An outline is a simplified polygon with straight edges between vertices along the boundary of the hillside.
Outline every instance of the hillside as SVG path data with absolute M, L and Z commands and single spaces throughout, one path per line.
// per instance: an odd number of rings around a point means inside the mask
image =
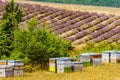
M 44 23 L 43 22 L 47 25 L 49 29 L 53 29 L 53 32 L 59 36 L 59 37 L 64 38 L 71 41 L 73 45 L 80 45 L 84 44 L 88 42 L 97 43 L 105 41 L 111 42 L 111 43 L 115 42 L 119 42 L 120 38 L 120 17 L 119 15 L 105 14 L 103 13 L 99 14 L 95 12 L 79 11 L 75 11 L 63 9 L 61 9 L 53 7 L 29 4 L 25 3 L 19 3 L 20 6 L 23 11 L 23 16 L 21 24 L 20 22 L 20 27 L 26 27 L 26 23 L 29 19 L 33 17 L 37 17 L 39 21 L 37 22 L 39 23 L 38 26 L 39 26 Z M 3 6 L 4 8 L 5 3 L 1 3 L 0 8 L 1 8 L 0 11 L 1 17 L 2 15 L 4 10 Z M 39 27 L 38 28 L 39 30 Z
M 24 0 L 15 0 L 16 2 L 23 3 L 36 4 L 44 6 L 54 7 L 57 8 L 70 10 L 77 11 L 85 11 L 92 12 L 103 13 L 110 14 L 119 15 L 120 13 L 120 9 L 119 11 L 120 8 L 106 7 L 99 6 L 95 6 L 81 5 L 67 4 L 61 4 L 55 3 L 41 2 L 32 1 Z
M 74 4 L 79 4 L 90 5 L 103 6 L 117 7 L 120 7 L 120 0 L 33 0 L 35 1 L 39 1 L 48 2 L 61 3 Z
M 73 45 L 77 45 L 74 47 L 81 48 L 77 46 L 79 46 L 83 45 L 87 43 L 100 43 L 106 41 L 107 41 L 111 43 L 120 42 L 120 15 L 101 13 L 86 11 L 65 9 L 54 7 L 48 6 L 38 5 L 39 3 L 37 4 L 19 3 L 20 8 L 23 12 L 23 18 L 20 13 L 16 13 L 19 12 L 18 6 L 14 6 L 13 0 L 10 5 L 5 6 L 7 2 L 3 3 L 4 2 L 0 2 L 0 23 L 1 29 L 0 27 L 1 32 L 0 36 L 1 40 L 1 51 L 0 53 L 1 65 L 4 65 L 3 63 L 5 63 L 9 62 L 7 66 L 6 64 L 4 70 L 2 66 L 1 70 L 10 74 L 5 74 L 5 78 L 0 78 L 0 80 L 120 80 L 120 69 L 119 58 L 115 55 L 118 55 L 118 53 L 114 55 L 108 55 L 108 63 L 104 63 L 103 61 L 103 57 L 104 53 L 102 56 L 103 51 L 110 50 L 116 50 L 120 51 L 120 43 L 115 44 L 115 45 L 107 43 L 97 44 L 88 44 L 88 46 L 79 50 L 75 50 L 68 41 L 71 41 Z M 81 54 L 90 53 L 90 52 L 101 53 L 99 56 L 93 56 L 94 54 L 90 54 L 88 59 L 88 54 L 85 56 L 85 61 L 81 60 Z M 51 68 L 56 68 L 57 72 L 62 69 L 63 73 L 58 73 L 50 72 Z M 46 28 L 42 28 L 40 27 L 45 24 L 47 25 L 46 27 L 50 30 L 49 32 Z M 16 61 L 14 61 L 16 65 L 9 65 L 10 62 L 13 62 L 14 59 Z M 9 14 L 3 16 L 4 17 L 2 20 L 2 16 L 5 11 L 7 13 Z M 28 27 L 28 29 L 26 30 L 18 30 L 18 27 L 22 29 Z M 22 60 L 20 64 L 16 64 L 17 60 Z M 57 38 L 54 34 L 60 37 L 61 38 Z M 50 67 L 48 72 L 48 63 Z M 18 26 L 19 20 L 21 21 L 19 25 L 20 26 Z M 66 39 L 68 40 L 65 40 L 59 39 L 62 38 Z M 32 20 L 28 20 L 32 18 L 34 18 Z M 51 35 L 51 31 L 54 33 L 53 35 L 52 33 Z M 71 61 L 70 58 L 74 58 Z M 11 76 L 7 78 L 7 75 Z M 59 59 L 61 59 L 57 61 L 58 57 Z M 74 63 L 75 61 L 76 65 L 72 63 Z M 56 59 L 56 60 L 53 60 L 53 58 Z M 24 70 L 24 75 L 23 72 L 23 68 Z M 78 71 L 74 70 L 78 69 Z M 37 23 L 38 20 L 38 25 Z M 28 23 L 27 25 L 25 24 Z M 83 58 L 84 60 L 84 55 Z M 11 60 L 13 61 L 8 61 Z M 112 63 L 115 62 L 117 63 Z

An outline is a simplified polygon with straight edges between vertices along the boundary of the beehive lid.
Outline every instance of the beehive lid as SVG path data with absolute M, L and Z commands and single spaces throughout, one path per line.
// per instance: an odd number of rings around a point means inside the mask
M 8 62 L 25 62 L 22 60 L 8 60 Z
M 71 62 L 74 64 L 83 64 L 83 62 Z
M 62 57 L 59 59 L 66 60 L 72 60 L 72 58 L 68 57 Z
M 118 51 L 117 54 L 120 54 L 120 51 Z
M 115 50 L 114 50 L 110 51 L 105 51 L 102 53 L 106 54 L 110 54 L 108 53 L 115 54 L 119 52 Z
M 60 57 L 60 59 L 71 59 L 73 58 L 67 57 Z
M 0 62 L 7 62 L 7 60 L 0 60 Z
M 90 53 L 91 57 L 93 55 L 100 55 L 102 54 L 96 53 Z
M 56 60 L 61 61 L 69 61 L 74 60 L 72 58 L 68 57 L 60 57 L 60 58 Z
M 61 58 L 59 58 L 49 58 L 49 60 L 57 60 Z
M 82 53 L 84 54 L 80 54 L 80 56 L 90 56 L 90 54 L 88 53 Z

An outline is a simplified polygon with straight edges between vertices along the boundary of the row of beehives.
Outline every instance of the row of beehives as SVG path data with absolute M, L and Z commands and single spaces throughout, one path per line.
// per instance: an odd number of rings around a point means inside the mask
M 23 75 L 24 71 L 23 73 L 24 64 L 23 60 L 0 60 L 0 77 L 4 77 L 15 76 L 23 76 Z
M 59 73 L 70 72 L 75 71 L 73 72 L 78 71 L 82 71 L 83 67 L 86 67 L 91 65 L 96 66 L 100 66 L 102 62 L 109 63 L 109 62 L 114 63 L 119 63 L 120 61 L 120 52 L 116 51 L 105 51 L 101 54 L 95 53 L 90 53 L 80 54 L 80 55 L 75 57 L 75 58 L 64 57 L 56 58 L 50 58 L 49 61 L 49 71 Z M 76 62 L 73 60 L 77 59 L 78 61 Z

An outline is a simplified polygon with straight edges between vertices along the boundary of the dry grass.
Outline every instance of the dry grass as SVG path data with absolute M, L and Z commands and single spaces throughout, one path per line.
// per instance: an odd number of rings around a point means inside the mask
M 58 74 L 45 71 L 41 72 L 43 71 L 40 71 L 32 73 L 25 73 L 25 76 L 21 77 L 13 77 L 1 79 L 0 80 L 120 80 L 120 64 L 104 64 L 101 66 L 97 66 L 97 67 L 95 66 L 85 67 L 82 72 L 74 72 L 70 73 Z
M 60 4 L 54 3 L 40 2 L 31 1 L 23 0 L 14 0 L 17 2 L 27 3 L 34 4 L 39 4 L 45 6 L 55 7 L 60 8 L 71 10 L 78 11 L 85 11 L 92 12 L 103 13 L 110 14 L 119 15 L 120 13 L 120 8 L 104 7 L 96 6 L 91 6 L 81 5 L 67 4 Z

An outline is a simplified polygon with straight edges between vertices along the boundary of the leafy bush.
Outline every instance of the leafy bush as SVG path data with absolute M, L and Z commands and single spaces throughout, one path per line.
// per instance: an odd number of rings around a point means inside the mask
M 41 30 L 35 30 L 35 28 L 37 24 L 37 20 L 37 19 L 35 18 L 31 19 L 28 23 L 28 29 L 26 30 L 16 30 L 14 33 L 14 37 L 15 37 L 14 41 L 12 45 L 14 47 L 14 51 L 12 51 L 16 54 L 18 54 L 18 52 L 25 54 L 21 56 L 21 59 L 24 59 L 26 57 L 30 60 L 29 63 L 31 63 L 33 65 L 41 65 L 40 67 L 41 69 L 46 68 L 47 68 L 49 58 L 51 57 L 55 57 L 68 56 L 69 50 L 73 49 L 72 48 L 71 43 L 68 41 L 61 39 L 52 33 L 50 30 L 46 29 L 45 25 L 44 25 L 39 29 Z

